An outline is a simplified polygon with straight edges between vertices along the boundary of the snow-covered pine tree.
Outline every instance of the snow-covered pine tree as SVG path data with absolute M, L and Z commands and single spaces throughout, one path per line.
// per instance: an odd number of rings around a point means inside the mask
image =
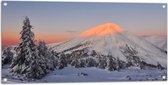
M 15 73 L 16 74 L 22 75 L 26 78 L 37 79 L 42 78 L 45 74 L 44 70 L 43 69 L 42 64 L 46 63 L 44 62 L 46 61 L 42 61 L 44 60 L 38 56 L 38 50 L 36 44 L 35 46 L 34 33 L 31 31 L 32 27 L 30 24 L 29 18 L 27 17 L 26 16 L 23 22 L 23 25 L 21 33 L 20 31 L 21 37 L 20 39 L 21 41 L 19 45 L 16 49 L 17 56 L 13 58 L 11 66 L 11 72 Z
M 126 63 L 122 61 L 117 57 L 117 61 L 116 59 L 118 67 L 117 68 L 118 72 L 120 69 L 124 69 L 126 67 Z
M 105 69 L 106 65 L 107 67 L 107 61 L 106 63 L 107 59 L 106 60 L 105 56 L 100 56 L 98 57 L 99 59 L 98 68 Z
M 86 63 L 84 59 L 80 59 L 79 64 L 80 62 L 80 67 L 85 67 L 86 65 Z
M 107 63 L 107 67 L 106 67 L 109 71 L 118 70 L 116 69 L 117 67 L 115 60 L 111 57 L 113 56 L 109 55 L 108 55 Z
M 44 62 L 45 60 L 45 64 L 42 66 L 44 70 L 46 73 L 50 70 L 54 70 L 54 69 L 57 65 L 57 61 L 58 63 L 57 59 L 58 61 L 57 56 L 56 58 L 54 54 L 52 50 L 51 52 L 46 45 L 45 41 L 40 41 L 39 44 L 38 48 L 39 52 L 39 56 L 43 59 Z
M 77 59 L 73 59 L 71 63 L 70 64 L 70 65 L 75 67 L 77 62 Z
M 64 69 L 62 68 L 67 67 L 67 63 L 66 56 L 64 53 L 60 53 L 59 55 L 58 68 L 59 69 Z
M 2 53 L 2 65 L 9 64 L 12 62 L 13 55 L 14 55 L 12 51 L 11 52 L 11 47 L 8 47 L 4 48 L 4 49 Z
M 47 58 L 44 57 L 49 57 L 45 55 L 47 55 L 47 48 L 44 41 L 40 41 L 39 44 L 38 49 L 39 53 L 38 51 L 39 54 L 37 55 L 44 61 L 46 61 L 42 64 L 41 65 L 41 66 L 44 72 L 47 73 L 49 72 L 48 68 L 49 70 L 49 64 Z
M 97 67 L 97 63 L 96 62 L 93 58 L 89 57 L 87 58 L 86 59 L 86 66 L 89 67 Z

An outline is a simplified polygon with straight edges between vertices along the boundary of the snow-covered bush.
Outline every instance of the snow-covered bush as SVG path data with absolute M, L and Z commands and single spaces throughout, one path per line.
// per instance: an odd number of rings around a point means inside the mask
M 4 50 L 2 52 L 2 65 L 9 64 L 12 62 L 13 54 L 14 56 L 13 52 L 12 52 L 10 47 L 8 47 L 4 48 Z

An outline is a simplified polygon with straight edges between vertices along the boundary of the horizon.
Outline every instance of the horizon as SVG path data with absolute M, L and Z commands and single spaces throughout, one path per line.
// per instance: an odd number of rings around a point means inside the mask
M 15 45 L 17 45 L 20 40 L 19 41 L 20 36 L 19 33 L 22 29 L 22 26 L 23 16 L 28 16 L 30 20 L 30 22 L 33 27 L 32 31 L 35 33 L 35 37 L 36 43 L 40 40 L 45 40 L 47 44 L 52 43 L 62 42 L 63 41 L 68 40 L 78 35 L 78 34 L 98 25 L 100 25 L 108 22 L 113 23 L 117 23 L 123 29 L 139 36 L 148 36 L 150 35 L 165 36 L 167 37 L 167 6 L 166 4 L 145 4 L 120 3 L 97 3 L 75 2 L 56 2 L 52 3 L 48 2 L 26 2 L 26 3 L 22 1 L 21 2 L 9 1 L 3 1 L 2 4 L 2 46 Z M 9 4 L 7 6 L 3 6 L 5 2 Z M 162 8 L 163 5 L 166 6 L 165 8 Z

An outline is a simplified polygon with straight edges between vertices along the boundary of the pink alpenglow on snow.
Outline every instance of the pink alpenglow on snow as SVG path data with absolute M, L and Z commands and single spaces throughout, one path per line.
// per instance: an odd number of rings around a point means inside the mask
M 109 34 L 113 34 L 118 33 L 123 31 L 123 29 L 121 29 L 119 25 L 112 23 L 104 23 L 106 24 L 99 25 L 95 27 L 91 28 L 90 29 L 86 31 L 81 33 L 80 36 L 83 37 L 96 36 L 101 36 Z

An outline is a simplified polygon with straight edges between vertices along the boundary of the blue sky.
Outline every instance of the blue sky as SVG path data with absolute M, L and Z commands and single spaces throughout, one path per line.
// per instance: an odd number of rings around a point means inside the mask
M 167 5 L 165 4 L 164 3 L 158 4 L 143 4 L 145 3 L 140 4 L 118 3 L 78 3 L 52 2 L 54 3 L 48 2 L 8 2 L 7 0 L 8 5 L 6 6 L 2 6 L 2 32 L 13 32 L 17 33 L 21 31 L 22 23 L 24 16 L 28 16 L 30 18 L 31 22 L 31 23 L 35 29 L 33 30 L 37 35 L 43 35 L 48 37 L 51 36 L 51 37 L 59 35 L 72 36 L 77 34 L 90 28 L 104 23 L 111 22 L 116 23 L 122 27 L 123 29 L 139 35 L 139 34 L 143 35 L 144 34 L 161 34 L 165 35 L 167 31 Z M 166 9 L 161 6 L 166 5 Z

